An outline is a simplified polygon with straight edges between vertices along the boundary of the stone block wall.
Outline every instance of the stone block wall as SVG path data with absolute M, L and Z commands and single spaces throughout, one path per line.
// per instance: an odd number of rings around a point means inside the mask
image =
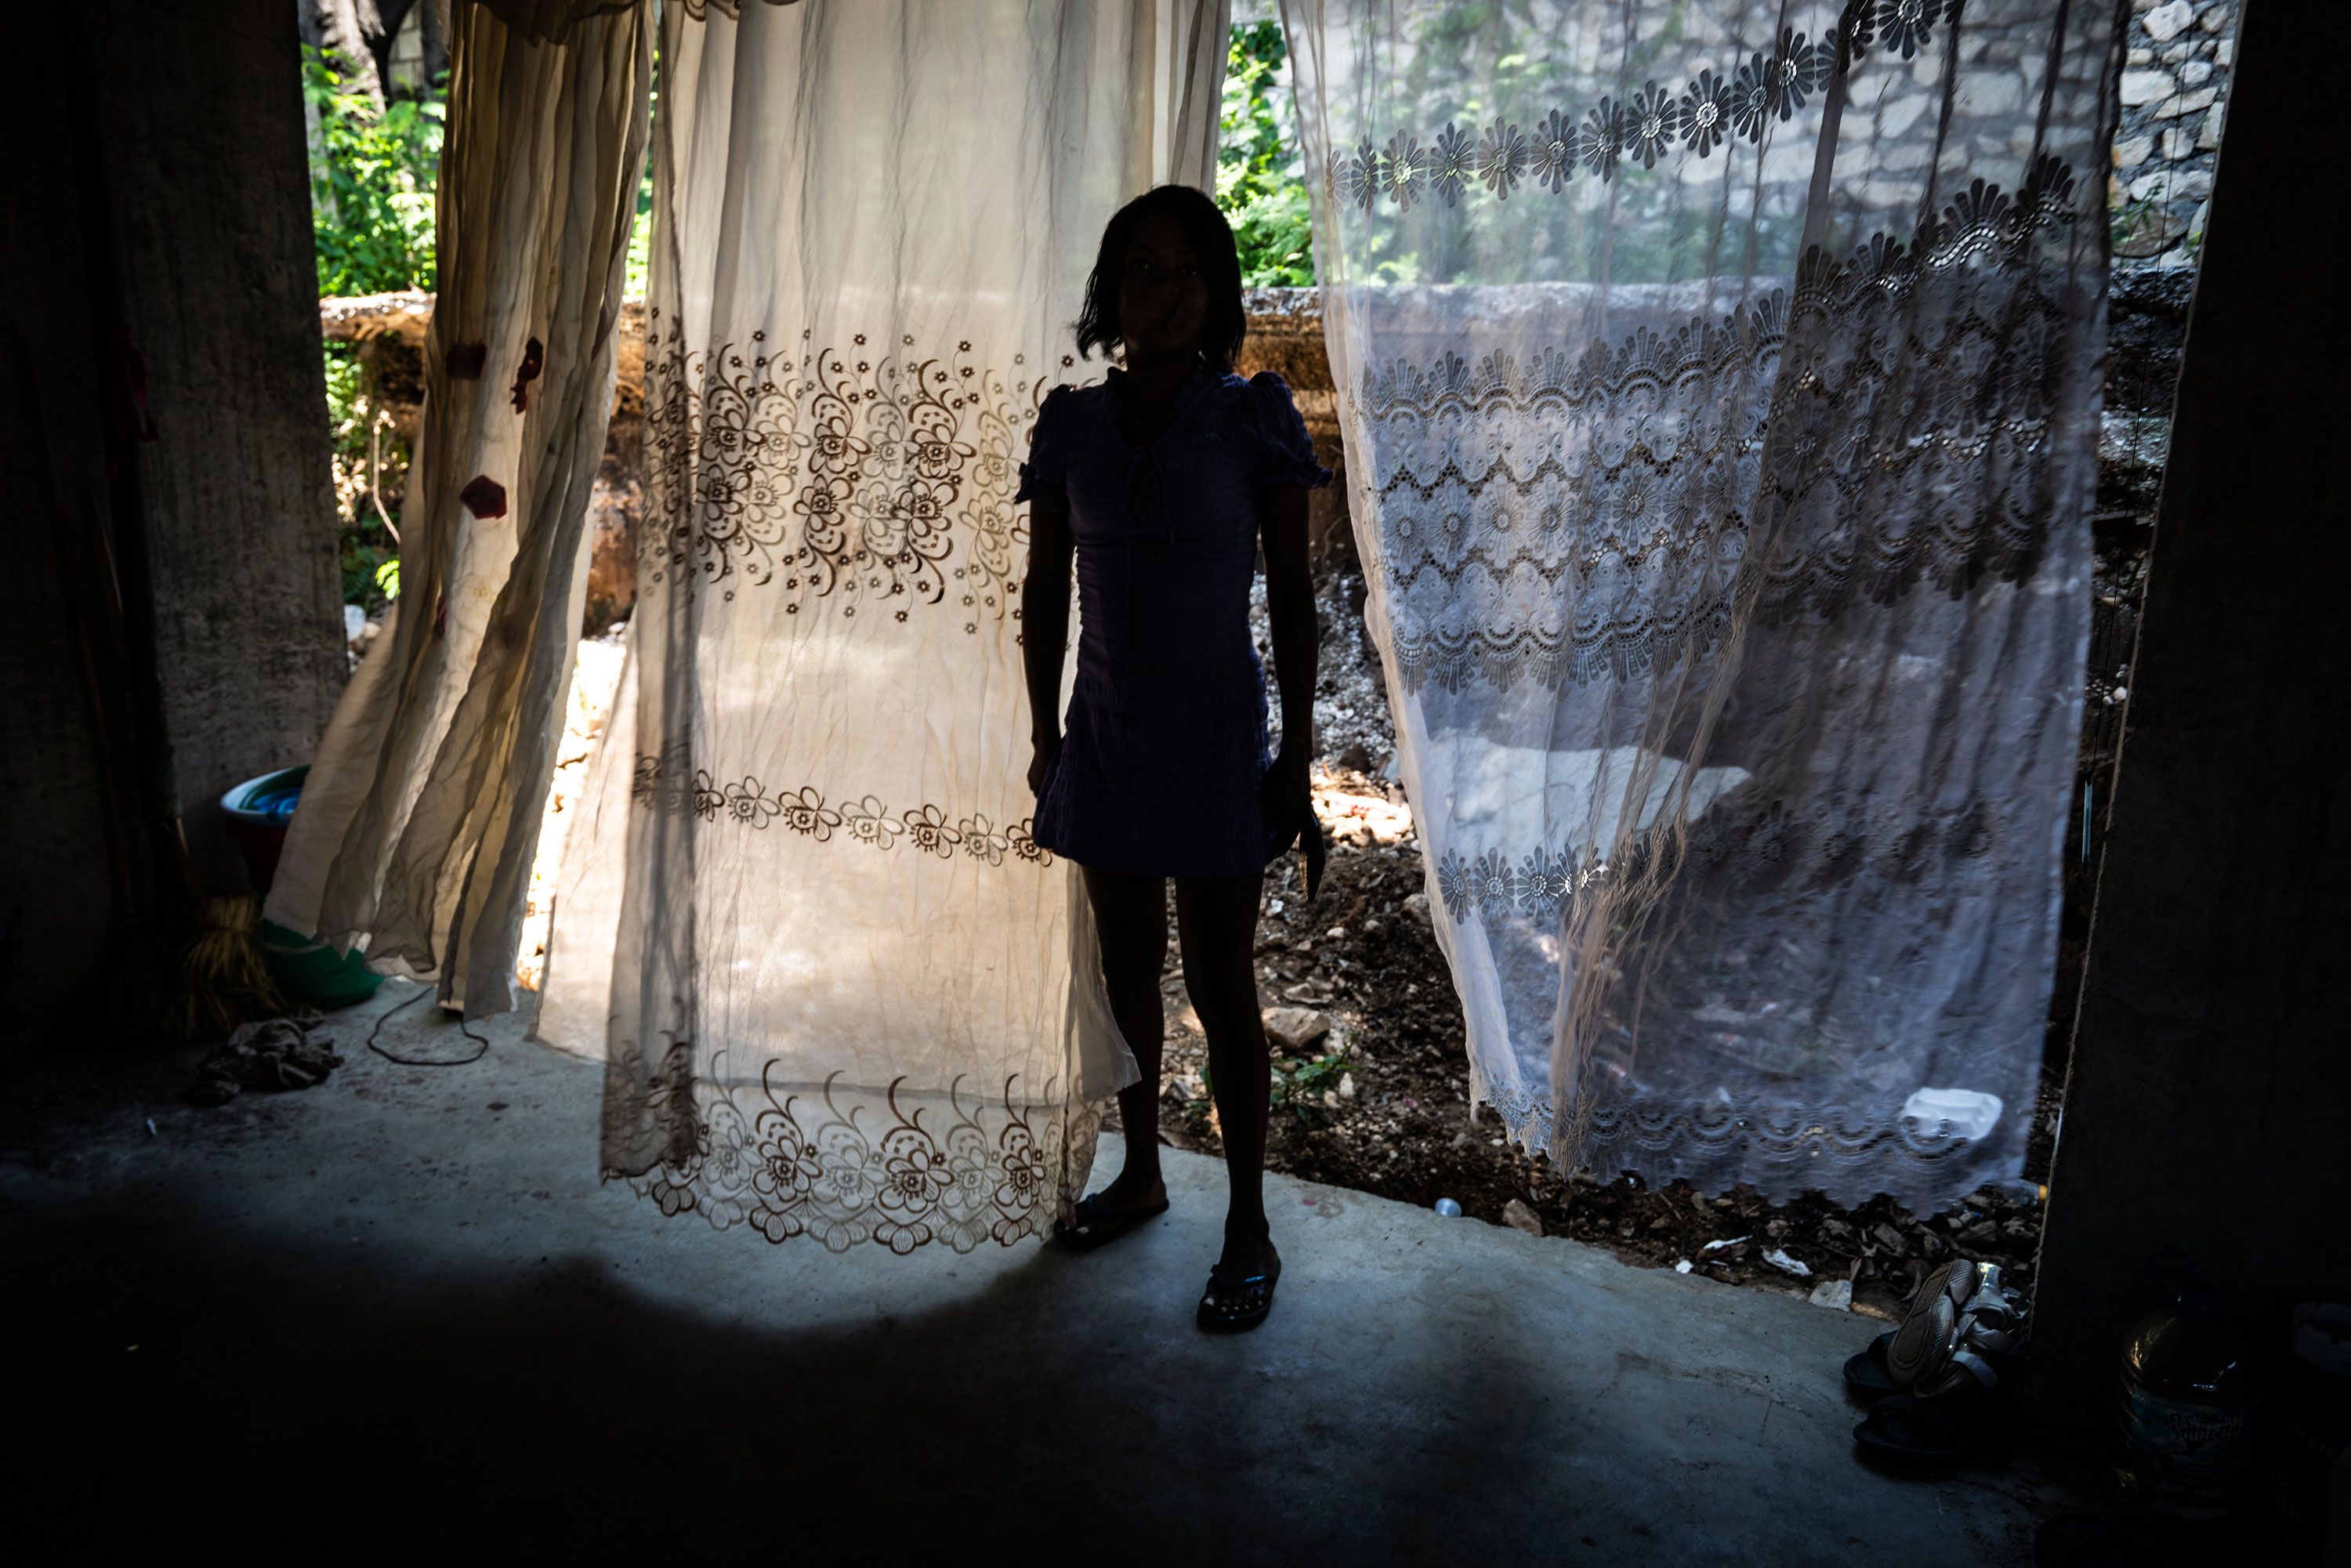
M 2191 263 L 2202 241 L 2242 0 L 2134 0 L 2121 88 L 2122 116 L 2114 151 L 2109 198 L 2115 226 L 2116 264 L 2177 266 Z

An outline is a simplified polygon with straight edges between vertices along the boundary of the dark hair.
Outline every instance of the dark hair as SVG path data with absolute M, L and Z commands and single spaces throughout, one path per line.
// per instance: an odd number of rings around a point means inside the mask
M 1199 258 L 1209 298 L 1201 343 L 1202 355 L 1213 368 L 1229 371 L 1247 330 L 1236 242 L 1228 222 L 1208 196 L 1193 187 L 1172 183 L 1156 186 L 1118 210 L 1106 225 L 1096 263 L 1087 283 L 1083 307 L 1074 327 L 1080 353 L 1089 358 L 1095 349 L 1108 350 L 1123 339 L 1117 304 L 1120 281 L 1134 230 L 1144 218 L 1160 214 L 1176 222 Z

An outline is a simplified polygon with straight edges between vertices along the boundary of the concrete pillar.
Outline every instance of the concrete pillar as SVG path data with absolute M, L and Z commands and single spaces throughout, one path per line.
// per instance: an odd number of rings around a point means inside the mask
M 345 678 L 294 8 L 283 0 L 226 0 L 193 6 L 147 0 L 89 0 L 89 5 L 18 6 L 0 21 L 0 55 L 26 65 L 5 110 L 12 171 L 0 246 L 10 287 L 0 298 L 0 503 L 15 591 L 0 629 L 0 1049 L 105 977 L 116 992 L 141 953 L 167 968 L 185 915 L 170 801 L 176 795 L 207 892 L 242 887 L 244 867 L 219 831 L 213 800 L 239 778 L 308 758 Z M 141 444 L 125 346 L 139 361 L 155 440 Z
M 213 802 L 241 778 L 308 760 L 346 678 L 295 8 L 285 0 L 219 0 L 195 6 L 154 0 L 103 0 L 87 6 L 84 32 L 99 100 L 104 189 L 119 314 L 141 358 L 157 440 L 136 450 L 137 483 L 153 587 L 156 664 L 182 810 L 204 880 L 213 888 L 241 888 L 243 867 L 220 831 Z
M 2351 689 L 2351 444 L 2342 265 L 2318 239 L 2307 158 L 2340 139 L 2328 95 L 2308 91 L 2308 61 L 2327 57 L 2335 37 L 2330 8 L 2250 0 L 2242 21 L 2208 237 L 2189 323 L 2089 950 L 2039 1273 L 2034 1383 L 2047 1420 L 2100 1438 L 2112 1429 L 2119 1332 L 2143 1302 L 2150 1255 L 2174 1246 L 2230 1295 L 2235 1313 L 2263 1344 L 2283 1349 L 2291 1303 L 2315 1297 L 2351 1301 L 2351 1255 L 2339 1232 L 2351 1207 L 2351 1018 L 2345 1007 L 2351 923 L 2351 760 L 2345 697 Z

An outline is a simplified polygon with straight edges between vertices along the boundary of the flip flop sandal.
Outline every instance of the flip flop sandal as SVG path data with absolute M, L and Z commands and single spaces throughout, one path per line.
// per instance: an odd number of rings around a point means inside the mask
M 1103 1247 L 1168 1210 L 1169 1203 L 1164 1197 L 1154 1206 L 1138 1208 L 1108 1209 L 1102 1202 L 1102 1193 L 1084 1196 L 1076 1206 L 1073 1223 L 1054 1222 L 1054 1234 L 1066 1245 L 1082 1252 Z
M 1844 1379 L 1849 1394 L 1865 1403 L 1899 1392 L 1887 1371 L 1886 1354 L 1896 1337 L 1892 1330 L 1876 1336 L 1866 1349 L 1851 1356 L 1844 1365 Z
M 2023 1348 L 2022 1317 L 2011 1293 L 2001 1283 L 1999 1268 L 1961 1260 L 1941 1266 L 1926 1277 L 1884 1355 L 1884 1369 L 1894 1386 L 1926 1398 L 1954 1393 L 1971 1383 L 1988 1389 L 2000 1382 L 2000 1363 L 2013 1359 Z
M 1196 1326 L 1208 1333 L 1238 1333 L 1255 1328 L 1269 1316 L 1280 1270 L 1278 1256 L 1268 1271 L 1231 1280 L 1214 1267 L 1196 1314 Z
M 1855 1443 L 1868 1455 L 1899 1464 L 1914 1466 L 1950 1463 L 1966 1456 L 1971 1449 L 1965 1428 L 1949 1412 L 1905 1395 L 1887 1395 L 1872 1406 L 1865 1419 L 1854 1427 Z

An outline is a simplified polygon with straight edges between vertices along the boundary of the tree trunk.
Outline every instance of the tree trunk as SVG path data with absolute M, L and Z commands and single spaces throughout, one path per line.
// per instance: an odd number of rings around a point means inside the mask
M 377 50 L 390 46 L 376 0 L 300 0 L 299 28 L 303 39 L 335 57 L 350 89 L 365 96 L 380 110 L 384 103 L 383 75 Z
M 440 81 L 448 71 L 450 64 L 448 45 L 450 0 L 421 0 L 420 24 L 424 80 L 428 86 Z

